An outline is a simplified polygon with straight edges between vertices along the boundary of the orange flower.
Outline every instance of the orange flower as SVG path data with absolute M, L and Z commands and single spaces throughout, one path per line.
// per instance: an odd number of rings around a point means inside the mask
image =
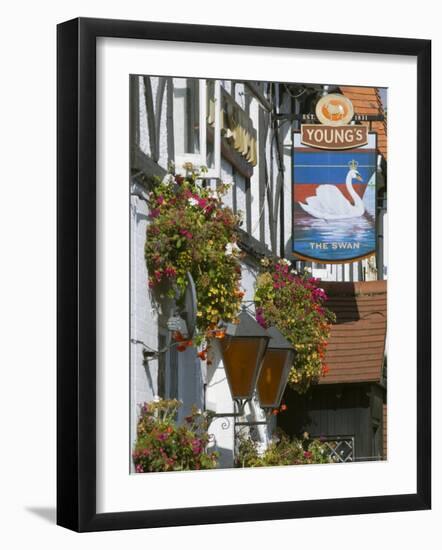
M 225 331 L 221 330 L 217 330 L 219 331 L 215 331 L 215 338 L 219 339 L 223 339 L 225 336 Z
M 202 360 L 206 360 L 207 354 L 204 350 L 199 352 L 198 353 L 198 357 Z
M 177 346 L 177 351 L 182 352 L 186 350 L 188 346 L 181 344 Z
M 277 410 L 279 409 L 273 409 L 272 413 L 273 415 L 277 415 L 279 411 Z

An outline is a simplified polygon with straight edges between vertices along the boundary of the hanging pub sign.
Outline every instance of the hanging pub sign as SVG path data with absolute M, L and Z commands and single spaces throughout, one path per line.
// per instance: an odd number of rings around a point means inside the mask
M 376 243 L 376 181 L 377 137 L 375 133 L 369 133 L 366 126 L 348 124 L 353 117 L 353 107 L 349 99 L 339 94 L 330 94 L 319 99 L 316 109 L 316 116 L 320 123 L 301 125 L 301 132 L 294 133 L 293 148 L 293 253 L 297 258 L 324 263 L 341 263 L 352 262 L 375 253 Z

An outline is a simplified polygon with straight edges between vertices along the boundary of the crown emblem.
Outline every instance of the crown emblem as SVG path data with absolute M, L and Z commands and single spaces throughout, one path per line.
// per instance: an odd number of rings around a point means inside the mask
M 357 161 L 353 159 L 348 164 L 350 170 L 357 170 L 358 166 L 358 162 Z

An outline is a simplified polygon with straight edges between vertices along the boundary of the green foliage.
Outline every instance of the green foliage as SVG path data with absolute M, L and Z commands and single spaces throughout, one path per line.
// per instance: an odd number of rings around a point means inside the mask
M 169 174 L 162 182 L 158 182 L 149 195 L 150 222 L 147 229 L 147 237 L 145 247 L 145 256 L 149 277 L 149 287 L 163 292 L 170 297 L 175 297 L 176 290 L 182 296 L 186 283 L 186 271 L 190 272 L 195 282 L 198 302 L 197 307 L 198 312 L 197 323 L 199 335 L 194 338 L 194 344 L 200 345 L 202 341 L 218 332 L 217 325 L 220 320 L 227 322 L 232 321 L 237 317 L 243 293 L 240 288 L 241 269 L 239 262 L 240 252 L 236 244 L 237 238 L 235 229 L 240 218 L 229 208 L 224 205 L 222 198 L 229 186 L 219 185 L 216 191 L 202 185 L 197 172 L 189 171 L 185 177 Z M 186 345 L 182 344 L 177 348 L 182 352 Z
M 331 463 L 332 461 L 329 457 L 326 446 L 318 440 L 310 440 L 307 433 L 305 439 L 291 439 L 281 431 L 276 440 L 270 444 L 263 454 L 259 454 L 257 445 L 255 441 L 248 437 L 240 436 L 239 447 L 236 462 L 236 467 L 253 467 L 274 466 L 307 464 L 316 464 Z
M 142 406 L 137 428 L 137 441 L 132 455 L 136 473 L 210 469 L 217 467 L 217 453 L 207 453 L 207 446 L 209 439 L 207 431 L 210 417 L 193 409 L 191 414 L 185 420 L 185 424 L 180 426 L 176 424 L 177 411 L 181 404 L 178 400 L 162 400 L 155 403 L 146 403 Z
M 266 270 L 258 276 L 255 291 L 256 315 L 257 321 L 264 327 L 275 325 L 281 332 L 293 345 L 297 352 L 294 363 L 289 376 L 289 386 L 301 393 L 307 390 L 311 383 L 318 381 L 321 376 L 325 375 L 328 369 L 324 362 L 325 352 L 330 330 L 330 323 L 335 322 L 335 316 L 324 305 L 327 298 L 326 293 L 319 286 L 318 281 L 307 274 L 299 275 L 290 268 L 290 264 L 287 260 L 271 261 L 265 258 L 262 263 Z

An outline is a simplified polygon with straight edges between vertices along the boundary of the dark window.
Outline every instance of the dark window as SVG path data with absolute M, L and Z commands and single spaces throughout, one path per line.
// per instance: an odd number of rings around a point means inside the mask
M 381 459 L 382 451 L 381 453 L 382 447 L 382 437 L 381 439 L 382 433 L 380 423 L 374 421 L 373 426 L 373 457 L 379 459 Z

